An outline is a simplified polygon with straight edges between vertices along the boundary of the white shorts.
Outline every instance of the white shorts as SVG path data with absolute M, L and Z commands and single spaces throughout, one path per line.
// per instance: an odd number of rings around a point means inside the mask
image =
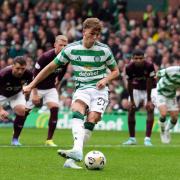
M 147 91 L 145 90 L 141 90 L 133 89 L 133 93 L 134 101 L 137 108 L 143 100 L 144 104 L 148 103 L 147 102 Z M 156 100 L 157 92 L 156 88 L 153 88 L 151 91 L 151 100 L 154 105 L 156 105 Z M 129 96 L 129 100 L 130 102 L 130 98 Z
M 89 111 L 89 112 L 96 111 L 94 112 L 104 113 L 105 110 L 107 106 L 109 101 L 108 94 L 108 90 L 104 89 L 100 90 L 98 90 L 94 88 L 86 88 L 88 89 L 80 90 L 77 89 L 73 96 L 73 98 L 72 103 L 78 99 L 84 102 L 84 103 L 88 105 Z
M 179 111 L 178 104 L 176 97 L 172 98 L 167 98 L 164 96 L 157 93 L 157 105 L 158 109 L 161 105 L 166 105 L 168 111 Z
M 26 103 L 26 102 L 24 94 L 21 92 L 18 93 L 10 97 L 6 97 L 2 95 L 0 95 L 0 105 L 4 105 L 6 102 L 10 102 L 9 103 L 12 109 L 16 107 L 18 105 L 24 105 L 25 107 Z
M 42 99 L 43 97 L 43 104 L 47 104 L 49 102 L 53 102 L 59 105 L 59 98 L 57 90 L 54 88 L 50 88 L 52 89 L 42 90 L 37 89 L 38 94 Z M 32 101 L 32 94 L 31 92 L 30 98 L 27 102 L 26 104 L 26 108 L 31 109 L 35 106 Z

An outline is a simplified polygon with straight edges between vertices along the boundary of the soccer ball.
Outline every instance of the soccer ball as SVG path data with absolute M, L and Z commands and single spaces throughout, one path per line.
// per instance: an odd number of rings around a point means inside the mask
M 98 170 L 103 169 L 106 163 L 106 159 L 103 153 L 99 151 L 91 151 L 86 154 L 84 162 L 87 169 L 94 170 Z

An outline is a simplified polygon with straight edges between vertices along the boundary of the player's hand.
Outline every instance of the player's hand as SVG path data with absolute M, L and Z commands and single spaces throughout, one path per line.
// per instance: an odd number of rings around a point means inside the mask
M 152 101 L 148 101 L 146 104 L 146 109 L 147 111 L 151 111 L 154 110 L 154 103 L 153 105 Z
M 32 101 L 34 105 L 39 105 L 40 103 L 41 97 L 38 95 L 34 95 L 33 93 L 32 97 Z
M 0 119 L 4 121 L 7 121 L 8 119 L 8 117 L 9 113 L 3 109 L 1 109 L 0 112 Z
M 129 111 L 134 110 L 136 109 L 135 101 L 134 103 L 134 101 L 130 101 L 128 106 L 128 110 L 131 110 Z
M 101 79 L 101 80 L 97 82 L 96 87 L 96 88 L 100 90 L 101 89 L 105 88 L 105 87 L 108 83 L 108 79 L 106 78 L 105 78 Z
M 25 86 L 23 86 L 23 92 L 25 95 L 29 95 L 32 89 L 33 88 L 29 85 Z

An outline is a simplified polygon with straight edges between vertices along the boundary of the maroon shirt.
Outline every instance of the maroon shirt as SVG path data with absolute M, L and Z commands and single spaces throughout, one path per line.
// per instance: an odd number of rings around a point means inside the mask
M 156 86 L 156 82 L 154 76 L 155 78 L 155 72 L 154 65 L 151 63 L 147 61 L 144 61 L 144 65 L 142 66 L 136 66 L 134 62 L 130 62 L 126 67 L 126 75 L 128 80 L 132 80 L 133 89 L 144 90 L 146 90 L 146 82 L 147 78 L 153 78 L 153 88 L 157 87 Z
M 51 74 L 45 79 L 38 84 L 37 87 L 39 89 L 44 89 L 42 90 L 54 88 L 55 86 L 55 80 L 58 75 L 58 80 L 60 81 L 63 77 L 66 71 L 67 67 L 67 64 L 66 66 L 62 66 L 57 69 L 56 71 Z M 54 59 L 57 55 L 55 53 L 55 49 L 51 49 L 53 50 L 50 50 L 46 52 L 41 56 L 40 57 L 37 61 L 35 65 L 34 76 L 37 76 L 38 73 Z
M 22 90 L 22 86 L 26 83 L 29 84 L 32 80 L 33 76 L 32 72 L 31 72 L 28 70 L 25 71 L 22 77 L 18 78 L 18 77 L 13 76 L 12 71 L 12 66 L 8 66 L 3 69 L 0 70 L 0 95 L 2 95 L 6 97 L 10 97 L 17 94 L 18 93 Z

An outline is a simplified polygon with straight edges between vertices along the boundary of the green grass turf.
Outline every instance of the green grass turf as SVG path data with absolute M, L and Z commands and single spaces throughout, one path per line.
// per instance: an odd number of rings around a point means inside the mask
M 163 179 L 171 180 L 180 179 L 180 134 L 172 134 L 172 142 L 168 145 L 161 144 L 159 137 L 159 133 L 153 133 L 152 137 L 153 147 L 144 147 L 143 143 L 144 135 L 143 131 L 137 133 L 138 146 L 125 147 L 121 145 L 123 141 L 127 139 L 128 135 L 127 132 L 107 131 L 95 131 L 91 139 L 84 149 L 84 154 L 91 150 L 98 150 L 103 152 L 107 159 L 107 163 L 105 167 L 102 171 L 97 171 L 87 170 L 82 162 L 78 164 L 83 166 L 83 170 L 66 169 L 62 167 L 65 160 L 57 155 L 57 149 L 62 148 L 66 149 L 71 148 L 72 140 L 71 130 L 56 130 L 54 141 L 60 146 L 57 148 L 49 148 L 43 146 L 46 137 L 47 129 L 24 129 L 21 138 L 21 143 L 25 146 L 21 147 L 13 147 L 9 145 L 11 140 L 12 130 L 11 128 L 0 128 L 0 180 L 37 180 L 76 180 L 84 179 L 89 180 L 120 180 L 124 179 L 131 180 L 144 180 L 148 179 L 153 180 L 165 180 Z

